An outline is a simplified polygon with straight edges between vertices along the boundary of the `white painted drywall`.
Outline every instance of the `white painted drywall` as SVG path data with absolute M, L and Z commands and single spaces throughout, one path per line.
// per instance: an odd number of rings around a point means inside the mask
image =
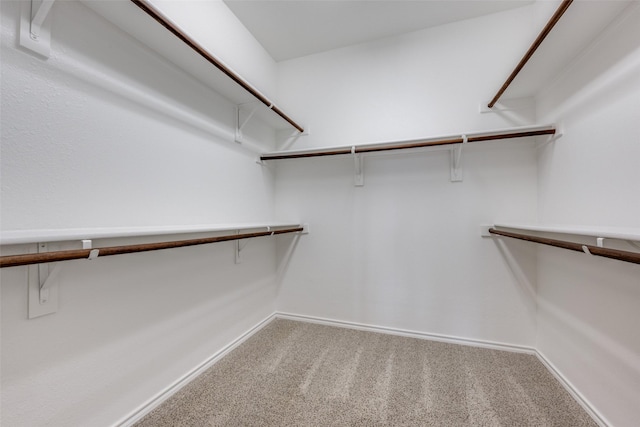
M 16 46 L 18 2 L 2 2 L 2 154 L 2 230 L 213 224 L 217 223 L 264 222 L 273 219 L 273 175 L 254 162 L 257 153 L 233 142 L 233 105 L 135 41 L 80 3 L 57 1 L 52 10 L 52 57 L 44 61 Z M 2 424 L 8 426 L 113 425 L 274 311 L 276 276 L 275 240 L 261 239 L 250 242 L 242 252 L 243 263 L 235 265 L 233 243 L 64 263 L 59 274 L 59 312 L 41 318 L 27 320 L 27 267 L 1 269 Z M 273 143 L 273 131 L 262 131 L 263 140 L 257 142 L 259 127 L 253 129 L 253 141 L 267 150 Z M 3 255 L 30 250 L 30 245 L 3 246 Z M 138 242 L 130 238 L 96 241 L 95 246 Z
M 276 95 L 276 63 L 264 48 L 242 24 L 236 16 L 222 0 L 209 0 L 205 1 L 195 0 L 151 0 L 150 2 L 175 23 L 187 31 L 189 35 L 220 60 L 270 99 L 274 99 Z
M 591 47 L 558 79 L 538 97 L 539 115 L 544 120 L 558 120 L 564 122 L 565 136 L 541 150 L 539 162 L 539 203 L 540 219 L 542 223 L 640 228 L 640 13 L 637 2 L 625 10 L 621 19 L 609 27 Z M 551 248 L 541 247 L 538 254 L 538 327 L 537 348 L 556 368 L 599 412 L 610 425 L 622 427 L 637 425 L 640 409 L 637 403 L 640 393 L 640 266 Z M 638 250 L 631 246 L 619 243 L 625 250 Z
M 451 184 L 448 151 L 395 154 L 365 157 L 365 187 L 353 186 L 354 163 L 349 156 L 276 162 L 276 210 L 296 215 L 311 224 L 312 233 L 300 241 L 283 276 L 277 307 L 281 311 L 347 321 L 532 347 L 535 340 L 535 248 L 520 243 L 508 243 L 513 257 L 496 241 L 480 238 L 479 225 L 501 218 L 525 218 L 535 221 L 537 188 L 536 153 L 532 139 L 471 145 L 463 150 L 464 182 Z M 534 123 L 533 110 L 500 114 L 479 114 L 480 101 L 488 100 L 512 67 L 514 58 L 525 49 L 533 30 L 531 9 L 520 9 L 280 63 L 279 96 L 306 120 L 313 133 L 299 139 L 294 147 L 314 147 L 433 136 L 450 133 L 500 128 Z
M 534 119 L 534 111 L 529 110 L 506 112 L 502 114 L 479 114 L 480 103 L 491 99 L 513 67 L 515 61 L 528 46 L 536 32 L 531 5 L 514 10 L 469 20 L 279 63 L 278 85 L 279 97 L 311 129 L 311 135 L 298 138 L 294 148 L 317 147 L 415 138 L 531 124 Z

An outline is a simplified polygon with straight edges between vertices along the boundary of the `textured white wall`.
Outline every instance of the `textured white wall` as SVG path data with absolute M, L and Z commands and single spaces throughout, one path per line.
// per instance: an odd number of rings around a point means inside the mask
M 63 1 L 53 5 L 52 56 L 46 61 L 16 47 L 18 3 L 2 1 L 2 154 L 2 230 L 53 228 L 205 224 L 267 221 L 273 217 L 273 176 L 254 162 L 256 154 L 232 142 L 234 106 L 78 3 Z M 58 313 L 27 321 L 27 267 L 18 267 L 1 270 L 2 426 L 73 425 L 109 425 L 115 423 L 274 311 L 276 273 L 275 242 L 271 238 L 250 242 L 243 252 L 243 264 L 235 265 L 232 243 L 64 263 L 60 275 Z M 3 254 L 25 252 L 29 245 L 2 247 Z M 133 243 L 132 238 L 95 242 L 100 245 Z M 273 145 L 273 132 L 265 133 L 264 147 Z
M 505 261 L 503 248 L 490 239 L 480 239 L 479 226 L 503 218 L 536 220 L 536 152 L 531 139 L 475 145 L 465 148 L 463 156 L 464 183 L 449 182 L 449 153 L 445 151 L 365 157 L 365 187 L 353 187 L 353 160 L 349 157 L 278 161 L 276 168 L 276 210 L 294 214 L 311 224 L 312 233 L 299 243 L 281 285 L 278 307 L 282 311 L 404 329 L 533 347 L 535 336 L 535 250 L 528 245 L 509 244 L 516 255 L 510 264 Z M 313 134 L 299 139 L 299 146 L 320 146 L 433 136 L 445 133 L 499 128 L 532 123 L 534 119 L 532 110 L 510 115 L 478 114 L 479 103 L 490 98 L 532 37 L 531 10 L 524 8 L 512 11 L 280 63 L 279 88 L 282 99 L 306 119 Z
M 183 0 L 179 1 L 171 0 L 151 0 L 151 3 L 182 28 L 188 31 L 189 35 L 242 77 L 270 99 L 275 99 L 276 93 L 276 63 L 262 46 L 240 22 L 222 0 Z
M 317 147 L 414 138 L 530 124 L 534 119 L 534 111 L 528 110 L 498 114 L 479 114 L 479 105 L 490 100 L 513 68 L 514 64 L 531 42 L 539 29 L 534 23 L 535 10 L 528 6 L 513 10 L 350 47 L 279 63 L 278 84 L 279 97 L 311 129 L 311 135 L 298 138 L 295 148 Z
M 625 227 L 640 229 L 640 37 L 640 8 L 637 3 L 623 12 L 623 18 L 613 25 L 552 85 L 540 95 L 538 104 L 540 117 L 564 122 L 565 135 L 555 143 L 544 148 L 539 158 L 539 205 L 541 222 L 555 224 Z M 640 409 L 637 404 L 640 388 L 640 266 L 596 257 L 591 258 L 557 249 L 541 247 L 538 254 L 538 330 L 537 347 L 600 413 L 613 426 L 635 426 L 640 418 Z M 621 249 L 638 250 L 619 242 Z

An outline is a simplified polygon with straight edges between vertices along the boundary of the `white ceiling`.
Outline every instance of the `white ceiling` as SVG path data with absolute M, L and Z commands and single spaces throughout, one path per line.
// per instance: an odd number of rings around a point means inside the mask
M 308 55 L 350 45 L 480 16 L 530 4 L 535 0 L 224 0 L 224 2 L 276 61 L 280 61 Z

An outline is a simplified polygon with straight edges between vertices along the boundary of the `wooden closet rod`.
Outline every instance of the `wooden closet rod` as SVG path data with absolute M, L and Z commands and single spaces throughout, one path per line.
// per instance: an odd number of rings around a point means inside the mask
M 577 243 L 540 237 L 531 235 L 509 232 L 490 228 L 488 233 L 517 239 L 561 248 L 579 252 L 588 252 L 593 255 L 614 259 L 637 264 L 640 264 L 640 253 L 620 250 L 612 249 L 589 245 L 585 245 Z
M 0 256 L 0 268 L 45 263 L 81 259 L 87 259 L 91 254 L 92 250 L 98 250 L 98 257 L 168 249 L 244 239 L 290 233 L 294 233 L 303 231 L 303 227 L 296 227 L 270 231 L 239 234 L 175 241 L 120 246 L 106 247 L 101 248 L 46 252 L 40 253 Z
M 492 108 L 505 91 L 532 56 L 571 4 L 574 0 L 563 0 L 561 4 L 538 36 L 512 72 L 497 93 L 489 103 L 487 108 Z
M 376 152 L 437 146 L 459 144 L 464 142 L 463 137 L 456 137 L 434 140 L 416 141 L 404 143 L 386 144 L 363 146 L 354 146 L 335 148 L 334 149 L 287 153 L 285 152 L 269 154 L 267 153 L 260 156 L 260 160 L 273 160 L 328 156 Z M 475 136 L 471 135 L 467 136 L 467 142 L 480 142 L 484 141 L 547 135 L 555 135 L 556 129 L 543 129 L 541 130 L 534 130 L 516 131 L 507 133 L 485 134 Z
M 159 23 L 206 60 L 213 65 L 266 106 L 272 110 L 296 129 L 300 132 L 304 132 L 304 128 L 298 124 L 246 81 L 227 67 L 193 39 L 187 35 L 155 9 L 145 0 L 130 0 L 137 6 Z

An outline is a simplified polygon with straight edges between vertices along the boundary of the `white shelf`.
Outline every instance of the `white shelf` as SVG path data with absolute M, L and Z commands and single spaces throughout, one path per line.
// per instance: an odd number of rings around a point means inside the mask
M 604 30 L 634 2 L 629 0 L 619 1 L 574 1 L 561 18 L 542 44 L 503 95 L 506 99 L 528 97 L 535 96 L 555 79 L 586 49 L 597 39 Z M 557 2 L 549 3 L 549 17 L 557 7 Z M 514 58 L 514 66 L 520 58 Z
M 403 146 L 401 145 L 423 142 L 429 142 L 459 138 L 464 134 L 469 138 L 480 137 L 492 135 L 496 135 L 553 130 L 557 127 L 553 124 L 546 124 L 544 125 L 535 125 L 504 128 L 492 130 L 468 132 L 461 132 L 461 133 L 402 140 L 382 141 L 364 144 L 342 145 L 327 146 L 320 149 L 316 148 L 297 150 L 287 150 L 261 153 L 265 160 L 269 160 L 269 156 L 290 156 L 322 153 L 342 150 L 350 153 L 353 146 L 356 152 L 360 149 L 374 149 L 378 147 L 386 147 L 396 145 Z M 416 147 L 410 149 L 412 150 L 427 150 L 432 151 L 451 150 L 451 144 L 422 147 Z M 363 153 L 368 155 L 389 153 L 387 151 L 376 153 L 376 151 Z
M 585 236 L 606 238 L 623 240 L 640 241 L 640 228 L 630 228 L 599 226 L 585 226 L 563 225 L 545 225 L 517 223 L 496 223 L 493 227 L 501 228 L 505 228 L 517 230 L 563 234 L 580 235 Z
M 290 124 L 263 104 L 215 67 L 186 45 L 138 7 L 130 1 L 98 1 L 84 0 L 83 3 L 97 13 L 121 29 L 185 71 L 236 105 L 255 103 L 257 108 L 255 116 L 274 129 L 291 129 Z M 250 85 L 255 89 L 259 91 L 254 85 Z
M 269 223 L 248 223 L 214 224 L 171 226 L 125 227 L 91 228 L 56 229 L 16 230 L 0 231 L 0 245 L 71 241 L 76 240 L 127 237 L 136 237 L 158 235 L 201 233 L 255 229 L 265 229 L 269 227 L 298 227 L 301 223 L 289 222 L 273 222 Z

